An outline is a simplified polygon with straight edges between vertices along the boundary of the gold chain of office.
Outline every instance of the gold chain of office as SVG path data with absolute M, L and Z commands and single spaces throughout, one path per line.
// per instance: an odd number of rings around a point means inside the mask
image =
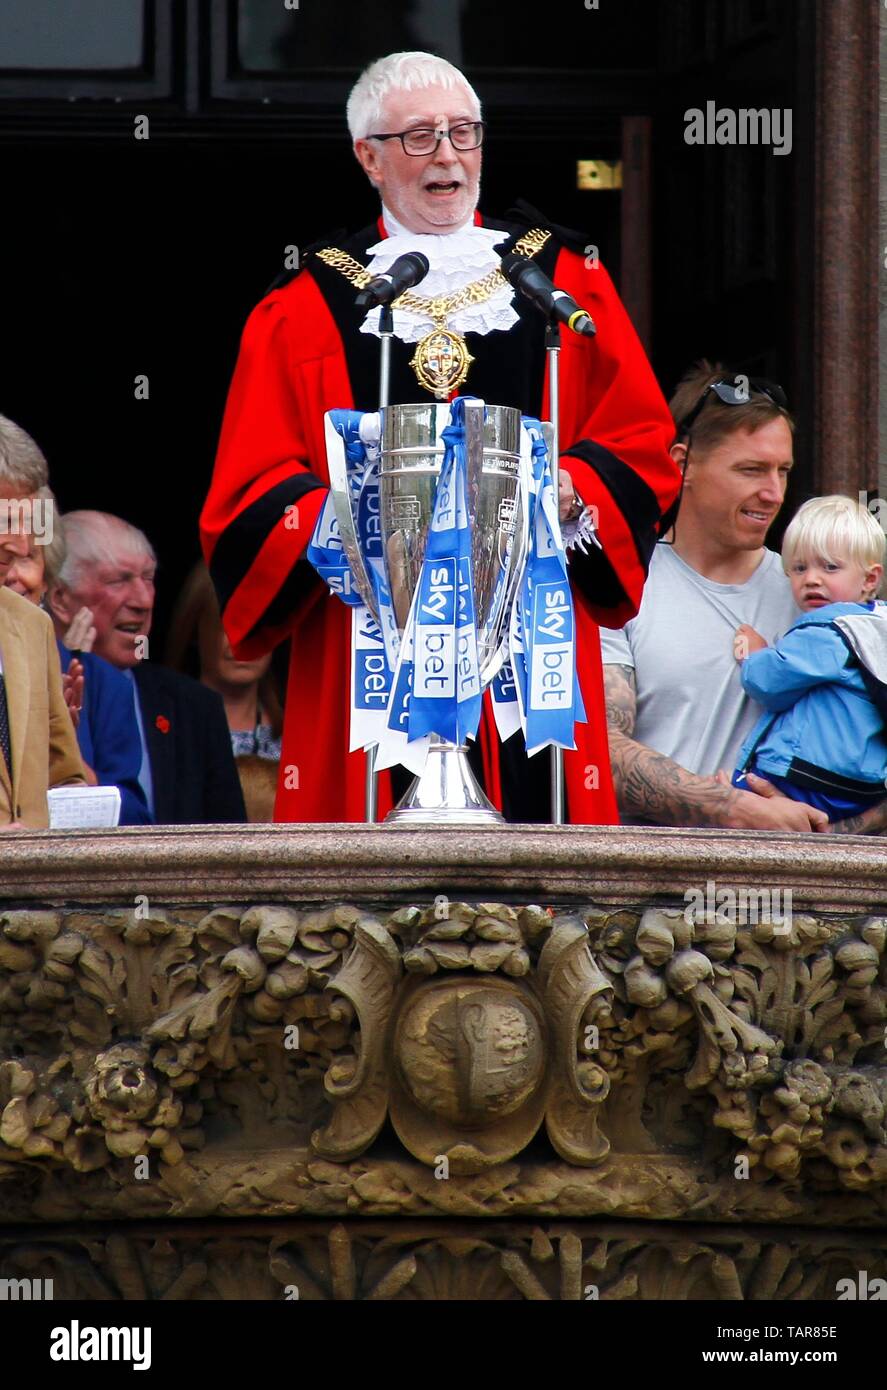
M 481 278 L 447 295 L 430 298 L 407 291 L 393 301 L 392 308 L 404 308 L 430 317 L 435 327 L 420 340 L 410 362 L 421 386 L 444 401 L 465 382 L 473 358 L 469 353 L 465 337 L 449 328 L 447 321 L 450 315 L 467 306 L 485 302 L 509 282 L 497 267 Z M 372 273 L 356 259 L 336 248 L 325 248 L 316 253 L 318 259 L 339 272 L 358 289 L 363 289 L 372 278 Z M 534 227 L 515 242 L 514 251 L 528 258 L 535 256 L 549 240 L 551 232 Z

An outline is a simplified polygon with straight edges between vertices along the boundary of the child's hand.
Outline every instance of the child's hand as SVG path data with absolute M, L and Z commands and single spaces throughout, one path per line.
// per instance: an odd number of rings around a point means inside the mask
M 757 631 L 747 624 L 740 624 L 737 628 L 734 637 L 734 657 L 738 662 L 742 662 L 751 654 L 767 647 L 767 642 Z

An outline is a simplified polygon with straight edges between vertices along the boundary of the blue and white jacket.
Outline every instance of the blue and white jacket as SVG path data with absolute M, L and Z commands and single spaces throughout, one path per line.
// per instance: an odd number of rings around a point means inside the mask
M 887 602 L 834 603 L 804 614 L 774 646 L 752 654 L 741 665 L 742 688 L 767 711 L 747 736 L 739 755 L 738 766 L 789 778 L 793 783 L 829 794 L 849 797 L 870 795 L 887 787 Z

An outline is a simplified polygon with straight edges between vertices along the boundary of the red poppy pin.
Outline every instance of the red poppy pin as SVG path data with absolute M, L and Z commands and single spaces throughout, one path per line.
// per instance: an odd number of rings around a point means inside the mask
M 163 715 L 158 715 L 155 720 L 155 726 L 161 733 L 166 734 L 170 728 L 170 722 L 168 718 Z

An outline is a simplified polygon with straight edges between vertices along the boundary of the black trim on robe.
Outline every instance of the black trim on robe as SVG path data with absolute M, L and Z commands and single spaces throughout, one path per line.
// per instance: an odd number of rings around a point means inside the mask
M 460 392 L 477 395 L 472 383 L 484 381 L 484 399 L 494 404 L 516 406 L 525 415 L 540 417 L 545 373 L 545 318 L 522 295 L 512 304 L 520 320 L 509 331 L 495 330 L 487 334 L 467 333 L 465 337 L 473 362 Z M 338 326 L 342 338 L 355 410 L 377 409 L 379 382 L 379 337 L 358 331 L 364 316 L 355 306 L 356 288 L 338 271 L 313 256 L 304 265 L 316 282 Z M 434 395 L 421 387 L 410 364 L 416 345 L 392 339 L 390 400 L 402 402 L 435 401 Z M 363 265 L 369 260 L 368 249 L 382 239 L 375 223 L 355 235 L 337 242 L 329 238 L 324 244 L 346 252 Z M 552 237 L 534 260 L 551 277 L 561 248 Z M 525 233 L 529 227 L 485 218 L 483 227 L 507 232 L 512 242 Z M 504 255 L 508 243 L 494 249 Z M 414 292 L 422 294 L 421 283 Z
M 346 229 L 340 229 L 321 240 L 316 240 L 300 251 L 300 265 L 290 269 L 286 268 L 278 273 L 266 290 L 264 297 L 280 289 L 284 288 L 296 278 L 304 268 L 306 262 L 316 251 L 331 245 L 340 245 L 348 236 Z
M 576 457 L 592 467 L 604 483 L 630 528 L 640 564 L 646 577 L 653 551 L 657 542 L 660 513 L 656 495 L 633 468 L 594 440 L 582 439 L 561 454 L 561 458 Z M 570 552 L 570 574 L 598 607 L 617 607 L 629 598 L 602 550 L 590 543 L 585 554 L 576 546 Z
M 577 546 L 567 552 L 568 574 L 577 587 L 598 609 L 617 609 L 630 600 L 605 552 L 590 542 L 585 553 Z
M 326 485 L 312 473 L 304 472 L 286 478 L 259 497 L 227 524 L 218 539 L 209 568 L 214 582 L 222 611 L 251 568 L 268 537 L 285 514 L 286 505 L 296 505 L 301 497 Z M 287 592 L 291 601 L 319 582 L 316 573 L 306 560 L 298 560 L 288 575 L 280 592 Z M 268 616 L 279 601 L 275 598 L 261 620 L 263 624 L 272 620 Z
M 517 199 L 513 207 L 509 209 L 507 215 L 509 219 L 525 224 L 530 227 L 541 227 L 552 232 L 557 240 L 568 248 L 583 256 L 587 254 L 590 246 L 589 238 L 590 234 L 577 229 L 565 227 L 554 222 L 545 214 L 524 199 Z

